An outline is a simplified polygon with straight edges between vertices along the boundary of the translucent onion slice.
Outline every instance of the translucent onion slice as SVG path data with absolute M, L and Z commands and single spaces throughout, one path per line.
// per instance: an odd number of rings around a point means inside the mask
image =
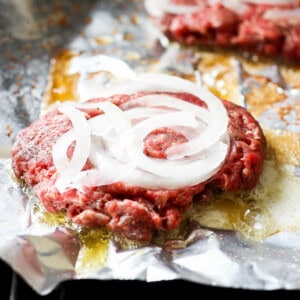
M 208 110 L 202 107 L 188 102 L 172 96 L 164 95 L 156 94 L 158 95 L 146 95 L 135 99 L 125 103 L 121 105 L 121 109 L 127 109 L 131 106 L 155 107 L 159 107 L 163 108 L 164 107 L 169 109 L 186 110 L 190 110 L 194 112 L 200 118 L 206 122 L 210 121 L 209 120 L 209 114 Z
M 108 74 L 100 73 L 104 71 L 111 73 L 116 78 L 127 79 L 131 79 L 135 78 L 135 74 L 131 68 L 123 61 L 119 59 L 103 55 L 80 55 L 72 58 L 69 69 L 69 74 L 80 74 L 77 86 L 77 91 L 79 98 L 81 102 L 91 98 L 96 97 L 99 92 L 107 85 L 109 84 L 110 78 L 106 75 Z
M 291 5 L 295 3 L 295 0 L 240 0 L 243 2 L 255 4 L 260 5 Z
M 296 25 L 300 24 L 300 8 L 296 8 L 298 9 L 270 9 L 265 12 L 263 16 L 265 19 L 275 21 L 282 21 L 284 22 L 283 25 L 290 24 Z
M 92 118 L 88 121 L 91 128 L 92 135 L 99 136 L 103 138 L 107 142 L 112 142 L 118 145 L 114 148 L 118 150 L 114 152 L 119 154 L 116 156 L 120 157 L 124 154 L 122 148 L 128 146 L 129 142 L 133 140 L 133 132 L 131 126 L 131 122 L 121 109 L 117 106 L 110 102 L 101 102 L 94 107 L 101 110 L 105 113 Z M 112 147 L 109 148 L 112 149 Z
M 192 159 L 186 159 L 186 163 L 181 165 L 177 162 L 152 158 L 152 162 L 150 164 L 150 169 L 155 172 L 151 173 L 137 169 L 133 172 L 129 173 L 129 177 L 126 177 L 126 182 L 135 185 L 147 188 L 175 189 L 195 185 L 205 181 L 218 171 L 220 167 L 220 161 L 224 161 L 228 148 L 228 145 L 224 143 L 218 143 L 211 148 L 210 152 L 207 152 L 204 157 L 199 156 Z M 144 160 L 143 165 L 147 167 L 147 156 L 141 156 L 138 158 Z M 165 176 L 162 176 L 162 169 Z M 153 160 L 158 163 L 153 164 Z M 138 160 L 138 164 L 142 161 Z
M 201 88 L 196 87 L 192 83 L 185 80 L 166 75 L 157 74 L 155 75 L 146 75 L 142 76 L 143 82 L 148 84 L 148 89 L 163 91 L 161 90 L 169 91 L 172 79 L 176 81 L 176 87 L 180 87 L 181 91 L 194 92 L 194 95 L 201 99 L 205 98 L 209 109 L 213 110 L 223 108 L 223 116 L 221 112 L 218 116 L 209 115 L 208 110 L 179 99 L 174 100 L 174 97 L 163 95 L 147 95 L 128 102 L 123 105 L 123 108 L 139 103 L 139 105 L 152 106 L 166 106 L 179 109 L 193 109 L 201 119 L 208 123 L 210 118 L 216 122 L 211 122 L 205 133 L 193 141 L 172 147 L 167 150 L 168 159 L 176 159 L 181 158 L 187 155 L 191 155 L 202 150 L 202 149 L 207 148 L 215 143 L 222 134 L 227 130 L 226 127 L 228 120 L 227 114 L 223 105 L 220 100 L 211 94 L 207 98 L 207 92 Z M 220 134 L 218 137 L 218 132 L 222 129 L 223 129 Z M 153 86 L 154 82 L 159 83 Z M 212 119 L 220 117 L 222 119 Z M 157 75 L 158 79 L 153 78 Z
M 197 5 L 187 5 L 173 4 L 168 0 L 145 0 L 145 7 L 149 14 L 155 17 L 162 17 L 165 13 L 176 14 L 176 15 L 183 14 L 187 14 L 196 12 L 206 4 L 204 2 Z M 225 7 L 235 12 L 240 15 L 244 14 L 248 9 L 246 2 L 251 2 L 251 0 L 248 1 L 244 0 L 207 0 L 207 4 L 211 5 L 215 5 L 217 3 L 221 3 Z
M 183 175 L 188 178 L 191 176 L 194 178 L 196 172 L 201 179 L 206 174 L 208 169 L 210 169 L 209 164 L 211 164 L 210 158 L 213 156 L 214 163 L 219 164 L 221 156 L 223 161 L 227 151 L 227 146 L 223 143 L 217 143 L 219 148 L 217 157 L 213 155 L 217 153 L 206 152 L 210 155 L 205 155 L 205 159 L 190 159 L 194 157 L 185 158 L 180 160 L 157 159 L 146 156 L 143 152 L 143 141 L 149 132 L 150 132 L 157 128 L 166 127 L 171 127 L 175 125 L 178 125 L 190 127 L 195 127 L 197 124 L 190 113 L 177 112 L 163 115 L 164 116 L 158 116 L 140 123 L 134 127 L 136 135 L 135 143 L 131 150 L 132 151 L 132 155 L 137 161 L 137 165 L 142 169 L 155 175 L 175 179 Z
M 93 168 L 95 169 L 91 169 L 83 171 L 77 174 L 73 180 L 71 187 L 83 191 L 83 187 L 95 187 L 100 186 L 106 184 L 103 180 L 103 171 L 102 173 L 99 169 Z
M 211 146 L 217 142 L 221 135 L 222 137 L 227 130 L 228 118 L 225 107 L 219 99 L 208 91 L 201 87 L 199 87 L 192 83 L 186 80 L 173 76 L 161 74 L 142 74 L 138 79 L 144 82 L 147 82 L 148 86 L 154 90 L 159 91 L 172 92 L 184 92 L 192 94 L 206 103 L 210 116 L 209 124 L 205 132 L 199 137 L 197 141 L 193 141 L 190 143 L 186 143 L 170 147 L 167 151 L 168 158 L 176 159 L 193 154 Z
M 109 78 L 107 74 L 103 73 L 95 73 L 91 75 L 90 73 L 85 73 L 87 74 L 81 74 L 78 81 L 77 86 L 77 93 L 79 97 L 79 102 L 83 102 L 94 97 L 107 85 L 110 79 Z
M 193 13 L 197 11 L 206 4 L 204 0 L 203 3 L 196 5 L 190 5 L 172 4 L 170 0 L 145 0 L 145 7 L 149 14 L 155 17 L 162 17 L 165 13 L 176 14 L 184 14 Z M 294 0 L 208 0 L 207 4 L 211 5 L 215 5 L 217 3 L 221 3 L 225 7 L 231 10 L 240 15 L 244 14 L 248 9 L 247 4 L 264 5 L 294 5 L 296 1 Z
M 72 157 L 69 161 L 58 168 L 60 174 L 56 182 L 56 186 L 62 194 L 69 186 L 75 174 L 79 173 L 82 169 L 86 163 L 88 158 L 91 145 L 91 133 L 90 128 L 84 114 L 80 111 L 71 106 L 63 106 L 58 110 L 67 116 L 70 120 L 72 122 L 75 139 L 75 145 Z M 63 143 L 62 140 L 59 140 L 59 144 L 53 152 L 53 157 L 55 164 L 59 163 L 61 159 L 65 160 L 66 156 L 54 156 L 59 154 L 61 152 L 66 153 L 67 150 L 64 148 L 68 143 L 67 142 Z M 57 148 L 61 145 L 64 146 L 60 152 Z M 71 137 L 67 136 L 67 139 L 71 140 Z
M 124 163 L 118 160 L 111 156 L 105 151 L 103 142 L 100 137 L 93 137 L 93 143 L 90 152 L 89 158 L 93 165 L 101 172 L 101 176 L 99 176 L 98 181 L 98 186 L 114 183 L 119 181 L 126 177 L 135 167 L 135 162 L 133 161 L 126 162 Z
M 69 161 L 68 157 L 67 156 L 67 151 L 72 142 L 76 140 L 76 136 L 73 128 L 59 138 L 57 140 L 52 149 L 53 161 L 54 165 L 58 172 L 61 172 L 68 167 Z
M 191 82 L 174 76 L 162 74 L 140 74 L 138 78 L 134 82 L 115 86 L 105 90 L 99 95 L 102 97 L 109 97 L 116 94 L 132 94 L 140 92 L 163 92 L 180 93 L 182 92 L 192 94 L 206 103 L 208 107 L 208 111 L 210 112 L 210 119 L 217 128 L 222 128 L 223 134 L 227 129 L 228 117 L 225 108 L 219 99 L 211 93 L 203 88 L 197 86 Z M 202 110 L 205 115 L 203 108 L 195 106 L 198 111 Z M 152 101 L 156 101 L 154 96 Z M 184 103 L 186 101 L 180 100 Z
M 108 87 L 99 92 L 97 96 L 100 97 L 107 98 L 116 95 L 124 95 L 122 94 L 130 95 L 139 92 L 151 91 L 151 88 L 149 91 L 149 87 L 148 87 L 146 82 L 143 82 L 137 79 L 136 80 L 129 82 L 131 81 L 124 83 L 112 84 Z
M 110 119 L 110 121 L 117 133 L 119 133 L 127 127 L 130 127 L 130 123 L 129 121 L 124 115 L 123 111 L 117 106 L 112 103 L 107 101 L 108 102 L 103 102 L 99 103 L 99 107 Z
M 180 173 L 180 176 L 173 176 L 173 169 L 168 169 L 169 175 L 167 173 L 165 177 L 158 174 L 146 172 L 142 169 L 136 167 L 135 162 L 127 163 L 121 163 L 115 160 L 105 151 L 99 151 L 99 149 L 103 150 L 102 143 L 98 141 L 98 145 L 93 143 L 89 160 L 98 168 L 93 170 L 90 174 L 82 172 L 74 181 L 74 182 L 80 189 L 81 185 L 88 186 L 100 186 L 115 183 L 119 181 L 123 181 L 129 184 L 146 188 L 157 189 L 174 189 L 197 184 L 207 179 L 207 176 L 211 176 L 218 170 L 220 158 L 227 150 L 227 146 L 223 143 L 214 146 L 211 150 L 211 154 L 210 159 L 206 159 L 200 163 L 199 157 L 194 157 L 191 161 L 190 165 L 186 167 L 188 173 Z M 164 160 L 156 159 L 159 163 L 157 173 L 159 173 L 166 166 L 159 164 Z M 201 173 L 201 170 L 207 169 L 209 167 L 210 171 L 208 174 Z M 170 162 L 176 166 L 178 164 L 174 162 Z M 178 172 L 185 172 L 182 169 Z M 99 174 L 96 170 L 100 170 Z
M 189 111 L 182 111 L 176 112 L 166 113 L 161 115 L 155 116 L 146 120 L 141 121 L 136 125 L 133 128 L 135 135 L 135 141 L 139 146 L 143 147 L 143 141 L 147 136 L 150 133 L 156 129 L 166 127 L 170 128 L 174 126 L 183 126 L 195 128 L 197 127 L 198 123 L 193 112 Z M 143 152 L 143 148 L 139 148 L 138 151 Z
M 206 180 L 208 175 L 210 178 L 219 168 L 218 160 L 219 162 L 220 149 L 214 148 L 214 157 L 212 157 L 210 167 L 210 173 L 205 175 L 197 173 L 195 168 L 192 169 L 193 173 L 189 176 L 182 176 L 183 172 L 179 177 L 171 179 L 167 177 L 163 177 L 152 173 L 146 172 L 136 167 L 134 163 L 130 164 L 122 164 L 112 158 L 103 151 L 100 155 L 97 148 L 97 158 L 94 157 L 90 160 L 98 159 L 99 165 L 103 167 L 99 169 L 99 174 L 94 168 L 89 179 L 89 174 L 80 174 L 74 181 L 77 185 L 78 189 L 82 187 L 82 185 L 87 186 L 99 186 L 116 183 L 120 181 L 136 186 L 152 189 L 177 189 L 181 187 L 185 187 L 197 184 Z M 191 181 L 190 176 L 194 176 Z M 106 165 L 103 165 L 104 161 Z
M 222 0 L 218 2 L 221 2 L 223 6 L 239 15 L 242 15 L 246 13 L 249 8 L 249 7 L 246 3 L 242 3 L 242 1 L 238 0 Z
M 164 13 L 177 14 L 183 14 L 192 13 L 196 11 L 202 6 L 204 6 L 200 4 L 198 5 L 188 5 L 172 4 L 170 0 L 145 0 L 144 5 L 145 3 L 145 7 L 149 14 L 155 17 L 162 17 Z
M 90 186 L 111 184 L 120 181 L 137 186 L 154 189 L 161 188 L 169 188 L 174 189 L 194 185 L 206 180 L 220 168 L 226 157 L 229 145 L 229 140 L 227 131 L 228 119 L 227 112 L 220 100 L 208 91 L 186 80 L 172 76 L 159 74 L 141 74 L 130 81 L 123 84 L 113 86 L 100 93 L 108 96 L 119 94 L 151 93 L 126 102 L 118 107 L 113 103 L 106 101 L 94 103 L 83 103 L 60 108 L 61 112 L 67 115 L 74 127 L 59 139 L 53 149 L 54 163 L 60 173 L 56 185 L 61 192 L 74 187 L 82 191 L 82 186 Z M 152 131 L 160 128 L 172 128 L 184 135 L 189 140 L 181 144 L 173 145 L 167 149 L 168 159 L 157 159 L 144 154 L 144 141 Z M 206 108 L 179 99 L 175 97 L 164 93 L 190 93 L 206 103 Z M 103 113 L 87 121 L 80 109 L 86 109 L 96 108 Z M 69 160 L 66 153 L 69 146 L 73 141 L 77 142 L 71 159 Z M 93 170 L 81 171 L 88 158 L 94 166 Z
M 132 69 L 123 61 L 119 59 L 104 55 L 81 55 L 73 58 L 70 65 L 69 70 L 69 74 L 84 73 L 94 73 L 102 71 L 106 71 L 112 74 L 116 77 L 119 78 L 134 79 L 136 76 Z
M 109 118 L 107 115 L 103 114 L 102 114 L 88 120 L 89 125 L 91 129 L 91 134 L 93 135 L 104 136 L 108 134 L 108 133 L 112 128 L 112 127 L 109 122 Z
M 137 108 L 132 108 L 128 110 L 124 111 L 124 115 L 129 119 L 130 119 L 132 124 L 133 124 L 141 120 L 142 119 L 148 118 L 159 115 L 165 113 L 173 112 L 175 111 L 170 108 L 161 108 L 143 107 L 135 107 Z M 154 98 L 153 95 L 152 98 Z

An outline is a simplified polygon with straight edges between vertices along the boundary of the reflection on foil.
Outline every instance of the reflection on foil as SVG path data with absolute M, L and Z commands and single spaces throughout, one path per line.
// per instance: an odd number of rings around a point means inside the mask
M 255 72 L 254 74 L 263 76 L 270 79 L 273 82 L 278 84 L 282 89 L 286 89 L 287 87 L 287 85 L 282 76 L 279 69 L 278 65 L 271 65 L 271 66 L 264 68 L 261 69 Z
M 10 160 L 0 160 L 0 189 L 1 193 L 0 210 L 0 233 L 1 237 L 0 242 L 0 248 L 5 246 L 6 242 L 15 237 L 21 232 L 27 228 L 29 224 L 30 220 L 30 211 L 26 195 L 20 188 L 18 183 L 12 180 L 11 174 L 8 172 L 9 168 Z
M 64 229 L 58 228 L 41 232 L 38 234 L 31 233 L 30 228 L 28 233 L 24 232 L 23 235 L 19 239 L 19 255 L 17 259 L 14 258 L 10 263 L 21 275 L 33 283 L 34 288 L 44 293 L 51 291 L 54 287 L 62 281 L 68 279 L 73 278 L 75 275 L 74 267 L 77 259 L 80 247 L 78 239 Z
M 0 15 L 3 23 L 6 23 L 7 29 L 15 38 L 23 40 L 34 40 L 40 38 L 43 34 L 43 29 L 38 23 L 35 17 L 34 12 L 34 0 L 1 0 L 2 7 Z
M 200 58 L 200 57 L 196 55 L 191 49 L 182 50 L 178 44 L 171 44 L 166 50 L 160 57 L 159 62 L 155 67 L 158 71 L 163 72 L 175 72 L 176 74 L 193 75 L 195 71 L 196 66 Z
M 257 289 L 274 289 L 279 288 L 300 289 L 300 237 L 298 232 L 278 233 L 259 242 L 248 241 L 233 230 L 214 230 L 202 228 L 191 221 L 185 235 L 180 239 L 169 239 L 160 247 L 153 245 L 123 249 L 116 240 L 105 241 L 96 245 L 105 254 L 98 256 L 90 249 L 94 247 L 94 242 L 84 244 L 84 237 L 70 227 L 65 227 L 60 224 L 45 224 L 31 214 L 32 210 L 28 196 L 17 182 L 12 179 L 9 160 L 0 159 L 0 190 L 1 194 L 0 211 L 0 257 L 7 262 L 37 291 L 42 294 L 48 293 L 64 280 L 82 278 L 109 279 L 135 279 L 149 281 L 171 280 L 178 278 L 211 285 Z M 0 26 L 1 51 L 5 54 L 0 60 L 3 67 L 0 71 L 0 96 L 5 104 L 0 107 L 1 116 L 0 157 L 8 156 L 10 146 L 15 135 L 20 129 L 36 119 L 40 111 L 41 99 L 46 86 L 50 58 L 55 47 L 66 47 L 78 52 L 105 54 L 123 58 L 133 67 L 139 70 L 160 70 L 178 73 L 192 79 L 195 73 L 199 81 L 211 87 L 215 85 L 221 90 L 224 98 L 236 95 L 237 102 L 246 105 L 244 94 L 260 83 L 245 76 L 244 66 L 235 58 L 220 58 L 227 62 L 216 71 L 213 57 L 208 57 L 205 62 L 209 72 L 197 70 L 197 65 L 202 58 L 191 51 L 172 44 L 146 21 L 142 1 L 59 1 L 60 5 L 57 14 L 52 14 L 55 1 L 43 1 L 25 0 L 0 0 L 1 15 Z M 298 94 L 291 90 L 289 102 L 278 102 L 268 107 L 267 112 L 261 116 L 265 121 L 276 119 L 280 129 L 287 121 L 291 124 L 289 129 L 299 133 L 298 125 L 294 110 L 287 110 L 285 105 L 298 106 Z M 289 218 L 293 223 L 297 223 L 299 204 L 294 215 L 292 205 L 288 210 L 278 202 L 274 201 L 271 207 L 274 218 L 285 224 L 280 217 Z M 288 92 L 276 65 L 255 73 L 276 82 L 284 93 Z M 224 82 L 232 82 L 236 80 L 240 88 L 238 93 L 228 93 L 224 87 Z M 106 83 L 107 78 L 102 75 L 89 81 L 90 87 L 95 88 Z M 279 188 L 279 199 L 283 198 L 280 191 L 283 185 L 291 187 L 299 185 L 294 179 L 287 183 L 283 180 Z M 83 261 L 86 256 L 102 260 L 99 265 Z M 285 110 L 284 118 L 279 120 L 275 113 L 276 109 Z M 266 193 L 266 198 L 260 203 L 267 205 L 271 195 Z M 292 202 L 299 197 L 291 192 L 288 197 Z M 159 49 L 153 35 L 160 39 Z M 272 179 L 278 185 L 275 173 Z M 12 21 L 6 23 L 8 15 Z M 64 11 L 69 13 L 65 19 Z M 227 76 L 232 71 L 234 76 Z M 287 231 L 293 229 L 284 227 Z
M 195 279 L 203 277 L 208 282 L 212 282 L 215 284 L 223 286 L 229 286 L 235 281 L 235 277 L 239 275 L 239 265 L 234 261 L 220 249 L 220 245 L 215 235 L 210 235 L 209 237 L 194 244 L 187 248 L 189 250 L 182 250 L 176 253 L 174 260 L 175 268 L 182 268 L 185 272 L 189 272 L 193 273 Z
M 74 248 L 74 242 L 76 239 L 66 232 L 60 231 L 57 228 L 52 235 L 39 237 L 40 236 L 28 236 L 28 240 L 36 251 L 36 255 L 39 259 L 39 264 L 45 268 L 50 268 L 54 270 L 64 270 L 73 269 L 77 258 L 79 245 L 78 240 L 76 243 Z
M 288 98 L 281 102 L 278 102 L 269 107 L 267 111 L 266 111 L 260 116 L 259 121 L 263 124 L 270 128 L 277 130 L 287 130 L 291 132 L 300 133 L 300 120 L 299 116 L 300 108 L 300 96 L 296 97 L 288 96 Z

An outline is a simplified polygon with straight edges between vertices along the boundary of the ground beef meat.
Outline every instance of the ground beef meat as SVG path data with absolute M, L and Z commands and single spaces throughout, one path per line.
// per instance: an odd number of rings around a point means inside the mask
M 208 1 L 202 1 L 206 3 L 195 12 L 186 14 L 173 14 L 165 13 L 163 17 L 158 19 L 154 19 L 157 24 L 168 37 L 182 43 L 190 45 L 205 45 L 229 48 L 238 48 L 269 57 L 283 57 L 284 59 L 296 61 L 300 59 L 300 20 L 289 22 L 288 18 L 277 20 L 266 19 L 264 15 L 268 9 L 291 9 L 300 6 L 299 2 L 289 5 L 282 6 L 255 4 L 249 4 L 247 9 L 242 13 L 238 13 L 229 7 L 225 7 L 221 3 L 217 1 L 213 3 Z M 173 4 L 195 5 L 198 1 L 184 0 L 173 0 Z
M 80 191 L 76 189 L 69 190 L 61 194 L 55 186 L 55 182 L 58 177 L 58 173 L 53 163 L 52 154 L 52 147 L 60 136 L 73 127 L 67 117 L 56 110 L 50 112 L 19 133 L 12 149 L 12 166 L 16 176 L 32 187 L 34 192 L 49 212 L 65 211 L 73 221 L 86 227 L 105 226 L 111 230 L 130 239 L 141 240 L 150 240 L 154 229 L 170 230 L 178 226 L 195 195 L 200 195 L 204 191 L 217 189 L 223 191 L 253 188 L 257 182 L 263 166 L 265 147 L 265 140 L 262 132 L 258 124 L 246 110 L 228 101 L 223 101 L 229 115 L 229 132 L 231 144 L 226 161 L 217 174 L 207 181 L 194 186 L 170 190 L 162 190 L 148 189 L 120 182 L 100 187 L 86 187 Z M 185 141 L 185 137 L 171 130 L 164 130 L 160 129 L 151 133 L 146 139 L 144 152 L 148 155 L 153 157 L 164 158 L 164 151 L 170 143 Z M 138 96 L 119 95 L 106 99 L 118 105 L 127 101 L 132 98 Z M 199 105 L 203 105 L 202 101 L 189 94 L 175 94 L 179 98 Z M 86 111 L 87 118 L 100 114 L 97 110 Z M 71 156 L 74 146 L 70 145 L 67 155 Z M 88 169 L 93 166 L 88 161 L 83 169 Z M 93 99 L 94 102 L 103 100 Z
M 265 140 L 262 134 L 261 130 L 256 121 L 245 109 L 232 103 L 227 101 L 223 101 L 229 116 L 229 133 L 231 140 L 231 147 L 229 151 L 228 156 L 223 166 L 216 175 L 211 178 L 209 182 L 210 186 L 218 187 L 223 191 L 246 189 L 253 189 L 257 183 L 258 177 L 261 174 L 263 165 L 262 160 L 266 145 Z

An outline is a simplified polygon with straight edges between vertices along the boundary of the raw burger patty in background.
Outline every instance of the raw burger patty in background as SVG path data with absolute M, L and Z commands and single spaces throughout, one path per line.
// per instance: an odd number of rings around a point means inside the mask
M 247 190 L 255 186 L 262 171 L 265 151 L 265 139 L 258 123 L 245 109 L 227 101 L 223 101 L 228 113 L 229 119 L 228 129 L 231 143 L 225 162 L 219 171 L 208 180 L 197 185 L 173 190 L 162 190 L 148 189 L 119 182 L 99 187 L 87 187 L 82 191 L 74 189 L 67 191 L 62 194 L 56 189 L 55 182 L 58 177 L 58 173 L 53 163 L 52 148 L 59 137 L 73 127 L 68 117 L 56 110 L 49 112 L 30 126 L 22 130 L 18 135 L 12 150 L 12 165 L 16 176 L 32 187 L 35 194 L 42 202 L 46 209 L 50 212 L 64 211 L 75 222 L 87 227 L 105 226 L 114 232 L 133 240 L 150 240 L 154 229 L 170 230 L 178 226 L 195 195 L 200 197 L 209 194 L 214 191 Z M 157 131 L 146 137 L 144 152 L 148 155 L 154 157 L 160 155 L 152 142 L 159 137 L 160 143 L 167 143 L 167 139 L 172 139 L 182 138 L 171 132 Z M 105 99 L 119 105 L 137 96 L 119 95 Z M 188 94 L 175 94 L 175 96 L 189 102 L 195 103 L 195 97 Z M 96 110 L 89 110 L 86 115 L 91 117 L 100 113 Z M 74 146 L 70 145 L 67 155 L 71 156 Z M 92 164 L 88 161 L 83 169 L 92 168 Z M 100 99 L 92 99 L 93 102 L 104 101 Z
M 183 14 L 174 14 L 166 13 L 160 18 L 155 18 L 158 25 L 167 36 L 179 42 L 190 45 L 206 45 L 224 47 L 234 47 L 253 52 L 268 57 L 282 57 L 288 60 L 300 60 L 300 20 L 299 16 L 300 2 L 288 5 L 276 5 L 248 4 L 243 2 L 235 4 L 228 1 L 223 5 L 217 1 L 210 5 L 208 0 L 206 4 L 202 6 L 195 12 Z M 191 5 L 195 5 L 198 0 L 171 0 L 172 4 Z M 298 10 L 298 16 L 294 10 Z

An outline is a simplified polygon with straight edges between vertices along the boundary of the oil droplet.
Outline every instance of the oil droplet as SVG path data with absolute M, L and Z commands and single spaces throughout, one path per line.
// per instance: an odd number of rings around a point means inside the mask
M 88 229 L 84 228 L 79 231 L 79 237 L 82 243 L 82 247 L 80 251 L 76 266 L 76 272 L 79 274 L 86 274 L 95 272 L 105 265 L 107 258 L 109 246 L 108 247 L 111 236 L 109 232 L 106 228 L 92 229 Z

